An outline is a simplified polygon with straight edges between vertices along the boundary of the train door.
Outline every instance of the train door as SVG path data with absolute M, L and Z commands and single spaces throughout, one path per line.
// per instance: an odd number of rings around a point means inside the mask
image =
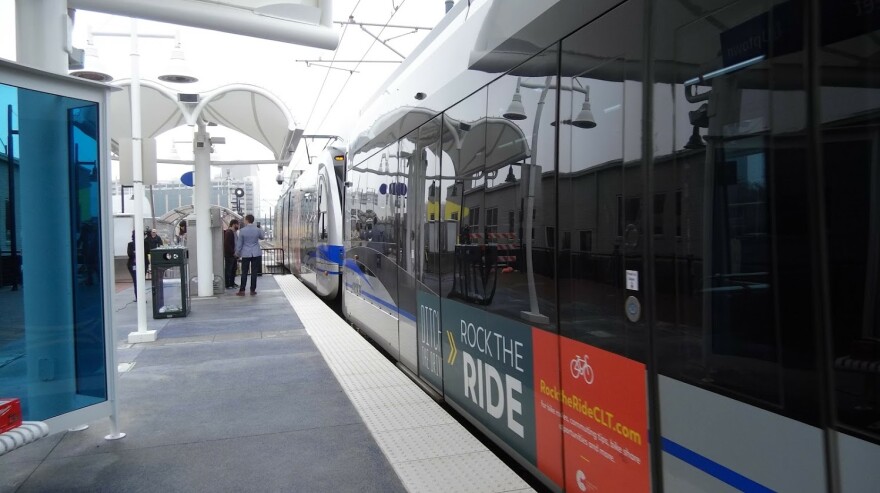
M 562 427 L 563 483 L 568 491 L 651 491 L 652 441 L 649 437 L 648 350 L 648 308 L 651 303 L 647 255 L 656 231 L 649 229 L 648 212 L 654 204 L 665 200 L 665 196 L 656 197 L 649 191 L 643 155 L 642 110 L 642 2 L 627 2 L 561 42 L 562 72 L 558 83 L 559 115 L 556 124 L 559 142 L 558 229 L 555 235 L 559 274 L 559 388 L 563 395 L 573 396 L 614 414 L 615 425 L 598 425 L 576 406 L 562 405 Z
M 293 272 L 292 243 L 291 245 L 292 237 L 291 214 L 292 210 L 291 201 L 293 200 L 292 193 L 292 189 L 290 189 L 286 195 L 285 193 L 284 212 L 283 216 L 284 218 L 284 225 L 285 259 L 287 267 Z
M 831 374 L 830 406 L 833 419 L 831 426 L 835 438 L 840 489 L 844 492 L 880 491 L 880 475 L 876 467 L 880 462 L 880 154 L 880 69 L 877 62 L 877 44 L 880 13 L 876 3 L 850 4 L 824 1 L 820 3 L 819 20 L 822 40 L 817 55 L 820 86 L 818 91 L 819 135 L 818 153 L 822 160 L 825 225 L 823 238 L 827 246 L 827 262 L 830 323 L 828 364 Z
M 421 198 L 420 187 L 412 185 L 424 182 L 423 162 L 418 153 L 419 130 L 415 129 L 398 142 L 397 159 L 397 171 L 389 187 L 389 193 L 394 195 L 395 215 L 398 231 L 397 241 L 398 263 L 397 275 L 398 293 L 398 337 L 401 363 L 413 372 L 417 372 L 417 273 L 423 260 L 421 253 L 417 249 L 420 235 L 417 226 L 420 222 L 417 215 Z
M 823 430 L 821 370 L 817 341 L 822 329 L 820 275 L 813 156 L 810 152 L 808 66 L 805 48 L 805 2 L 716 1 L 709 10 L 690 9 L 677 0 L 663 0 L 656 3 L 654 54 L 657 70 L 654 83 L 652 189 L 653 264 L 655 275 L 654 333 L 658 379 L 663 484 L 666 491 L 715 490 L 738 486 L 756 490 L 789 491 L 833 491 L 829 467 L 834 453 Z M 783 456 L 798 468 L 764 468 Z M 707 458 L 725 470 L 707 468 Z M 849 201 L 858 195 L 846 190 Z
M 439 115 L 419 128 L 410 174 L 408 194 L 411 214 L 411 232 L 413 236 L 415 285 L 418 356 L 418 375 L 437 391 L 442 393 L 443 362 L 442 333 L 440 322 L 440 266 L 444 261 L 448 264 L 454 248 L 449 242 L 450 238 L 444 229 L 446 222 L 442 220 L 440 205 L 446 196 L 440 184 L 442 147 L 441 132 L 443 118 Z
M 350 247 L 346 250 L 345 267 L 343 276 L 343 307 L 348 318 L 364 331 L 394 357 L 398 358 L 397 257 L 397 248 L 394 218 L 395 214 L 393 195 L 389 195 L 389 181 L 394 179 L 396 163 L 390 163 L 389 156 L 397 157 L 396 144 L 367 157 L 355 156 L 356 164 L 349 169 L 348 180 L 351 185 L 347 207 L 350 224 Z

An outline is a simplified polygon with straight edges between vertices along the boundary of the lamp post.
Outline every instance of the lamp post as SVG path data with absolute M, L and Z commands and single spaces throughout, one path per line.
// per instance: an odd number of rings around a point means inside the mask
M 541 313 L 538 303 L 534 276 L 532 231 L 533 223 L 534 196 L 536 175 L 536 166 L 535 162 L 537 154 L 538 137 L 542 111 L 544 106 L 546 97 L 549 91 L 553 76 L 547 76 L 537 106 L 535 119 L 533 126 L 530 162 L 527 166 L 527 172 L 522 174 L 528 179 L 522 181 L 525 192 L 526 202 L 525 206 L 526 212 L 524 232 L 526 249 L 526 268 L 530 307 L 529 311 L 520 311 L 521 317 L 531 322 L 544 324 L 549 323 L 549 318 Z
M 528 311 L 521 311 L 520 316 L 528 321 L 536 323 L 549 323 L 549 317 L 540 313 L 534 277 L 532 232 L 535 189 L 535 182 L 540 179 L 536 163 L 537 156 L 538 138 L 542 113 L 546 98 L 551 89 L 578 92 L 585 94 L 585 100 L 579 113 L 574 119 L 568 123 L 576 127 L 585 129 L 594 128 L 596 123 L 592 113 L 589 95 L 589 86 L 584 87 L 556 85 L 553 76 L 547 76 L 542 84 L 530 83 L 517 78 L 517 87 L 510 106 L 503 116 L 511 120 L 522 120 L 527 118 L 522 102 L 520 92 L 521 87 L 541 90 L 533 124 L 529 163 L 524 163 L 522 186 L 524 190 L 525 201 L 524 210 L 524 229 L 523 233 L 526 252 L 526 270 L 530 307 Z M 511 182 L 515 180 L 511 172 L 505 181 Z
M 138 32 L 136 19 L 132 17 L 129 33 L 101 32 L 89 32 L 88 41 L 93 61 L 98 61 L 92 39 L 97 36 L 128 37 L 130 41 L 130 98 L 132 154 L 132 183 L 134 199 L 134 207 L 135 265 L 137 290 L 140 294 L 137 299 L 137 313 L 138 327 L 136 332 L 131 332 L 128 336 L 129 343 L 152 342 L 157 339 L 156 330 L 147 330 L 145 263 L 143 200 L 144 193 L 142 153 L 143 149 L 141 116 L 141 93 L 139 69 L 140 65 L 140 56 L 138 48 Z M 159 76 L 160 80 L 179 83 L 194 82 L 198 80 L 179 69 L 183 59 L 178 35 L 150 34 L 144 37 L 171 39 L 175 39 L 175 49 L 172 53 L 172 68 L 175 73 Z M 84 67 L 83 70 L 71 72 L 73 76 L 105 82 L 112 80 L 111 76 L 92 67 Z

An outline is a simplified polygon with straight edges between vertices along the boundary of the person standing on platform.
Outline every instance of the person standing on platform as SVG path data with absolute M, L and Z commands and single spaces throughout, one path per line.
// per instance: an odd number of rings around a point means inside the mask
M 239 229 L 239 221 L 236 219 L 232 219 L 229 224 L 228 228 L 224 232 L 223 244 L 225 267 L 225 287 L 228 289 L 240 286 L 234 282 L 237 263 L 236 252 L 236 233 Z
M 128 254 L 127 268 L 131 276 L 133 282 L 135 298 L 135 301 L 137 301 L 137 290 L 136 265 L 135 231 L 132 231 L 131 240 L 127 246 L 127 256 Z
M 155 228 L 150 231 L 150 250 L 163 246 L 164 243 L 162 239 L 158 234 Z
M 145 257 L 147 269 L 146 272 L 149 276 L 150 270 L 149 265 L 150 267 L 151 252 L 153 249 L 161 247 L 164 243 L 162 239 L 158 234 L 156 229 L 154 227 L 145 239 Z
M 181 220 L 178 226 L 178 232 L 176 236 L 176 243 L 184 246 L 186 245 L 187 233 L 187 224 L 185 220 Z
M 245 226 L 239 230 L 236 241 L 235 256 L 241 258 L 242 264 L 241 268 L 242 274 L 239 290 L 236 294 L 238 296 L 244 296 L 247 285 L 247 277 L 250 272 L 251 278 L 250 295 L 256 295 L 257 267 L 261 262 L 261 249 L 259 241 L 265 238 L 262 230 L 254 225 L 255 217 L 251 214 L 247 214 L 244 219 Z

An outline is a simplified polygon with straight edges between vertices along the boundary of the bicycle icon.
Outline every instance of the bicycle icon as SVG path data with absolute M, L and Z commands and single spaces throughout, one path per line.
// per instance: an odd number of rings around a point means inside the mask
M 576 379 L 582 377 L 587 384 L 592 384 L 594 380 L 595 374 L 593 369 L 589 364 L 588 359 L 588 355 L 578 356 L 571 360 L 570 367 L 572 376 Z

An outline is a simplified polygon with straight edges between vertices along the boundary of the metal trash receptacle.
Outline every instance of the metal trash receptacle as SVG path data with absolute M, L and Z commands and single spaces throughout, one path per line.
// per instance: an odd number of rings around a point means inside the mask
M 188 276 L 188 249 L 173 246 L 156 248 L 150 251 L 151 260 L 153 315 L 155 319 L 182 317 L 186 317 L 190 311 L 191 302 L 189 289 L 186 280 Z

